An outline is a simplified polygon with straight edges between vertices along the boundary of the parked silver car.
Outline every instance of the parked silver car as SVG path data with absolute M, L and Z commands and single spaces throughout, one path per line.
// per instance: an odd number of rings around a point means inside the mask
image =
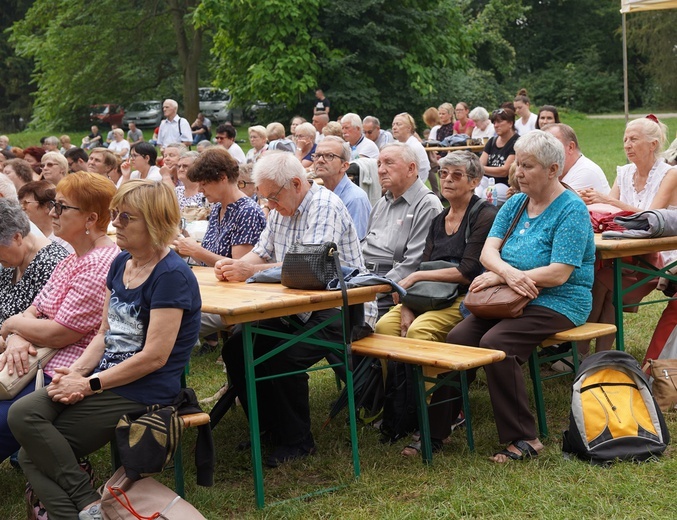
M 129 122 L 134 122 L 139 129 L 143 127 L 152 128 L 159 126 L 163 118 L 162 101 L 154 100 L 149 101 L 138 101 L 129 105 L 126 110 L 122 122 L 123 126 L 128 128 Z
M 201 113 L 211 120 L 213 124 L 219 124 L 227 122 L 237 125 L 242 124 L 243 120 L 243 110 L 236 108 L 230 108 L 230 102 L 232 97 L 227 90 L 205 87 L 199 88 L 199 108 Z

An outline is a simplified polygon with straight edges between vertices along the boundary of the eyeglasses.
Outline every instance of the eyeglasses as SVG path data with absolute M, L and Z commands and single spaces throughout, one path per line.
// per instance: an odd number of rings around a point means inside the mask
M 247 185 L 252 185 L 256 184 L 252 181 L 250 181 L 238 180 L 237 185 L 239 189 L 245 189 Z
M 328 162 L 332 161 L 339 156 L 335 154 L 331 153 L 316 153 L 311 155 L 311 157 L 313 161 L 317 161 L 319 159 L 323 159 Z
M 310 139 L 310 137 L 306 135 L 294 135 L 295 139 L 299 140 L 300 139 Z
M 62 203 L 51 200 L 47 202 L 51 212 L 52 208 L 57 216 L 59 216 L 62 214 L 64 209 L 82 210 L 80 208 L 66 205 Z
M 137 220 L 140 218 L 133 216 L 126 212 L 120 212 L 116 209 L 110 211 L 110 215 L 111 223 L 117 219 L 121 228 L 125 228 L 129 225 L 130 221 Z
M 45 162 L 47 163 L 42 163 L 41 165 L 43 168 L 46 167 L 52 168 L 50 167 L 58 166 L 58 164 L 53 162 Z
M 289 180 L 284 182 L 281 187 L 272 195 L 268 197 L 262 197 L 264 196 L 259 197 L 263 202 L 264 204 L 269 202 L 273 202 L 277 204 L 279 204 L 279 202 L 278 197 L 281 192 L 286 186 L 288 184 Z
M 177 166 L 177 169 L 186 169 L 190 168 L 191 165 L 189 164 L 181 164 L 180 162 Z
M 505 113 L 505 110 L 502 108 L 495 110 L 492 113 L 492 115 L 496 115 Z
M 438 173 L 439 173 L 439 178 L 443 180 L 447 178 L 448 177 L 455 182 L 459 182 L 466 175 L 462 173 L 457 171 L 450 171 L 446 169 L 440 169 Z
M 225 140 L 227 139 L 227 136 L 221 136 L 218 135 L 214 138 L 218 141 Z
M 130 159 L 135 159 L 141 156 L 139 154 L 131 153 L 129 156 Z

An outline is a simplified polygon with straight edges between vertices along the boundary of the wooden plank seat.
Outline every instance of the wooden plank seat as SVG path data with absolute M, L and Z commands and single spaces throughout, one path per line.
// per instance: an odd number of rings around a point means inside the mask
M 174 470 L 175 490 L 178 495 L 185 499 L 185 490 L 184 473 L 182 451 L 182 447 L 180 443 L 175 453 L 173 466 Z M 210 423 L 210 414 L 203 412 L 183 415 L 181 417 L 184 424 L 184 428 L 189 428 L 201 426 Z M 111 448 L 111 457 L 114 471 L 121 465 L 116 442 L 112 441 L 110 444 Z
M 576 344 L 579 341 L 589 340 L 617 332 L 614 324 L 598 323 L 586 323 L 580 326 L 555 334 L 547 339 L 536 349 L 532 353 L 529 359 L 529 368 L 533 386 L 535 404 L 539 426 L 540 436 L 544 438 L 548 436 L 548 431 L 545 406 L 542 388 L 542 381 L 577 373 L 579 365 L 578 352 Z M 571 356 L 573 367 L 571 371 L 542 376 L 540 368 L 543 364 L 555 362 Z M 560 344 L 571 341 L 572 349 L 544 355 L 540 350 L 547 347 Z
M 471 451 L 474 449 L 466 370 L 503 360 L 506 354 L 502 351 L 378 334 L 372 334 L 351 344 L 353 354 L 406 363 L 413 365 L 416 386 L 415 391 L 421 440 L 421 450 L 424 464 L 433 461 L 426 397 L 442 385 L 451 385 L 460 387 L 466 423 L 466 433 L 468 445 Z M 453 381 L 453 373 L 442 379 L 437 379 L 437 373 L 460 372 L 460 381 Z M 424 374 L 424 368 L 433 370 L 432 374 Z M 426 391 L 425 382 L 433 384 Z

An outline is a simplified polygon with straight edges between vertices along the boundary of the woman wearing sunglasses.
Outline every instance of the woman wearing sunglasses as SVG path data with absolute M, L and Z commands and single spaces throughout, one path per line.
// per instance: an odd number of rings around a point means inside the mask
M 5 350 L 0 356 L 0 370 L 7 364 L 11 371 L 21 375 L 28 369 L 28 355 L 35 355 L 34 345 L 60 349 L 44 368 L 46 384 L 55 376 L 59 367 L 69 367 L 78 359 L 99 329 L 104 305 L 104 286 L 110 265 L 120 250 L 105 234 L 110 219 L 109 205 L 115 193 L 115 186 L 103 176 L 86 172 L 78 172 L 68 176 L 59 182 L 55 200 L 49 202 L 55 235 L 69 243 L 76 251 L 58 264 L 42 290 L 26 310 L 5 320 L 0 329 L 0 350 Z M 18 449 L 19 445 L 10 434 L 7 424 L 7 411 L 13 402 L 35 390 L 35 382 L 31 381 L 13 401 L 0 401 L 0 462 Z
M 199 329 L 201 300 L 197 281 L 187 265 L 169 246 L 177 231 L 180 215 L 174 190 L 163 182 L 133 180 L 124 184 L 110 202 L 112 223 L 117 229 L 117 240 L 125 250 L 112 262 L 102 294 L 105 304 L 99 314 L 100 327 L 82 355 L 68 368 L 59 368 L 50 385 L 16 402 L 10 410 L 9 423 L 21 446 L 19 458 L 22 469 L 51 517 L 101 519 L 100 496 L 90 483 L 88 475 L 79 469 L 78 459 L 99 449 L 113 439 L 116 425 L 123 414 L 144 411 L 149 404 L 170 405 L 181 390 L 181 378 Z

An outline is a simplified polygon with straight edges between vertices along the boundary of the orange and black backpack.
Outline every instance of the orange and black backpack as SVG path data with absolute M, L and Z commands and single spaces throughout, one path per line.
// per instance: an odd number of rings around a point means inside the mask
M 582 459 L 598 463 L 604 463 L 616 460 L 642 461 L 662 455 L 670 439 L 668 429 L 661 411 L 653 397 L 650 386 L 637 361 L 625 352 L 612 350 L 594 354 L 582 362 L 573 385 L 573 390 L 569 430 L 564 432 L 563 453 L 574 455 Z

